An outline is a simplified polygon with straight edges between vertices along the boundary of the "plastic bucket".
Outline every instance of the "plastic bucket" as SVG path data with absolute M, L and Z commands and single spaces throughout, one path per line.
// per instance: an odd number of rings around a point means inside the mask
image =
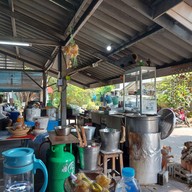
M 100 149 L 100 144 L 98 143 L 97 142 L 95 146 L 91 146 L 83 147 L 78 146 L 79 155 L 80 167 L 81 169 L 86 170 L 96 170 L 97 168 L 98 157 Z
M 47 117 L 34 117 L 34 119 L 33 119 L 35 123 L 35 128 L 38 129 L 45 129 L 46 131 L 48 124 L 49 118 Z
M 101 138 L 101 142 L 102 142 L 101 146 L 101 150 L 103 150 L 109 152 L 113 152 L 118 150 L 118 148 L 120 140 L 120 131 L 116 129 L 108 128 L 104 128 L 106 129 L 101 129 L 99 130 Z
M 38 117 L 41 116 L 41 110 L 38 108 L 27 108 L 26 111 L 26 120 L 29 121 L 33 121 L 34 119 L 34 117 Z
M 86 136 L 87 140 L 92 140 L 95 133 L 95 131 L 96 127 L 88 126 L 84 126 Z

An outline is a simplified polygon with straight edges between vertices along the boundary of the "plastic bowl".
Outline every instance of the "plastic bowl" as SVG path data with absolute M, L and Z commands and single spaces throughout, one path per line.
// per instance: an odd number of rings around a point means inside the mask
M 66 127 L 56 126 L 55 128 L 55 132 L 57 136 L 65 136 L 69 135 L 71 131 L 71 127 Z
M 48 131 L 45 129 L 33 129 L 33 135 L 38 136 L 36 135 L 42 134 Z

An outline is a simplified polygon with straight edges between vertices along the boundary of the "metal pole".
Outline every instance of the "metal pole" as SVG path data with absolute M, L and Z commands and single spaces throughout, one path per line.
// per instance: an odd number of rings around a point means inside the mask
M 140 77 L 139 84 L 140 88 L 139 86 L 140 94 L 140 114 L 143 114 L 143 99 L 142 94 L 143 96 L 142 83 L 143 79 L 142 78 L 142 67 L 140 67 L 140 74 L 139 79 Z
M 126 78 L 124 73 L 123 78 L 123 112 L 125 112 L 125 78 Z
M 63 83 L 61 93 L 61 110 L 60 108 L 61 112 L 61 126 L 65 126 L 66 125 L 67 115 L 67 108 L 66 89 L 67 85 L 66 80 L 66 65 L 64 64 L 64 60 L 62 58 L 62 52 L 61 47 L 60 47 L 58 55 L 58 68 L 61 75 L 61 77 L 63 81 Z
M 44 71 L 43 73 L 43 102 L 45 105 L 46 107 L 46 94 L 47 80 L 47 75 Z

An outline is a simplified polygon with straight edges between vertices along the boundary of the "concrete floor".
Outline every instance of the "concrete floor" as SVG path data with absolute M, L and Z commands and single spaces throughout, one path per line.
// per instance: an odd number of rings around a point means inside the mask
M 161 141 L 161 145 L 167 145 L 171 147 L 172 149 L 171 155 L 175 156 L 174 157 L 172 160 L 175 162 L 180 163 L 181 152 L 183 148 L 185 142 L 190 141 L 192 141 L 192 127 L 188 128 L 188 127 L 184 125 L 185 126 L 181 126 L 175 127 L 171 135 L 167 138 Z
M 166 185 L 160 186 L 162 185 L 154 185 L 142 186 L 142 192 L 191 192 L 192 190 L 192 188 L 186 184 L 175 180 L 173 179 L 169 179 L 169 181 Z

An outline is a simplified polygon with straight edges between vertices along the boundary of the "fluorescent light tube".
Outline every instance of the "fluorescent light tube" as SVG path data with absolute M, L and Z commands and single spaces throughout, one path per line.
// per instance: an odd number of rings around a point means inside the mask
M 18 42 L 4 41 L 0 41 L 0 44 L 5 45 L 9 45 L 22 46 L 32 46 L 32 44 L 28 43 Z

